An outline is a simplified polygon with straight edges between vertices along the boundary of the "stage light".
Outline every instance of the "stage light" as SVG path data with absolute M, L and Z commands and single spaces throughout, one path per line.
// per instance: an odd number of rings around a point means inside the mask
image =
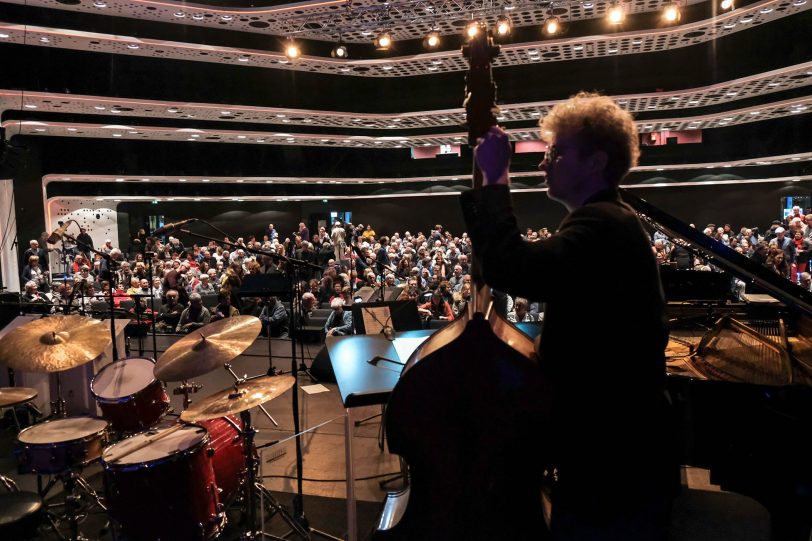
M 477 21 L 472 21 L 465 27 L 465 35 L 468 39 L 472 39 L 479 33 L 480 27 L 480 23 Z
M 331 57 L 340 59 L 344 59 L 348 58 L 348 49 L 344 44 L 340 43 L 334 47 L 331 52 Z
M 664 6 L 663 13 L 663 20 L 667 23 L 672 23 L 676 22 L 680 19 L 681 13 L 679 7 L 676 3 L 669 3 Z
M 625 18 L 625 12 L 622 6 L 617 3 L 613 3 L 607 11 L 607 20 L 610 24 L 614 25 L 618 25 L 622 23 Z
M 511 33 L 512 29 L 512 24 L 510 19 L 506 16 L 501 16 L 497 19 L 496 26 L 496 33 L 501 36 L 505 36 Z
M 724 10 L 730 10 L 734 9 L 734 0 L 722 0 L 720 4 L 721 9 Z
M 373 43 L 377 50 L 388 50 L 392 45 L 393 41 L 390 34 L 385 31 L 378 34 Z
M 555 16 L 549 15 L 544 22 L 544 33 L 548 35 L 555 35 L 560 29 L 560 20 Z
M 293 38 L 288 38 L 285 47 L 285 56 L 290 60 L 295 60 L 301 56 L 301 51 L 298 45 Z
M 440 44 L 441 40 L 440 36 L 438 32 L 433 30 L 427 34 L 424 38 L 423 43 L 423 47 L 431 49 L 437 48 Z

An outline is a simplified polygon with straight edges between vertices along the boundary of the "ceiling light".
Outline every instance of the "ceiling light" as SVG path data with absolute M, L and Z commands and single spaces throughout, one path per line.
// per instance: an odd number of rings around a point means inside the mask
M 439 33 L 433 30 L 424 37 L 423 42 L 423 46 L 426 48 L 432 49 L 436 48 L 440 45 L 441 41 Z
M 548 35 L 555 35 L 560 29 L 560 23 L 559 19 L 550 12 L 550 13 L 544 22 L 544 33 Z
M 625 12 L 623 6 L 617 3 L 613 3 L 607 11 L 607 20 L 610 24 L 615 25 L 619 25 L 624 21 L 625 17 Z
M 384 50 L 389 50 L 393 43 L 392 37 L 389 32 L 383 31 L 377 35 L 377 37 L 373 40 L 373 44 L 376 49 L 386 51 Z
M 478 34 L 480 29 L 480 25 L 479 21 L 472 21 L 465 27 L 465 35 L 467 39 L 472 39 Z
M 340 59 L 344 59 L 348 58 L 348 48 L 342 43 L 340 43 L 334 47 L 331 52 L 331 57 Z
M 289 37 L 286 43 L 284 52 L 286 57 L 290 60 L 295 60 L 301 56 L 301 51 L 299 47 L 293 38 Z
M 28 109 L 36 109 L 37 107 L 36 105 L 32 104 L 25 104 L 24 107 Z
M 734 9 L 734 0 L 722 0 L 720 4 L 721 9 L 724 10 L 729 10 Z
M 511 33 L 512 27 L 511 20 L 506 16 L 501 16 L 497 19 L 496 26 L 496 33 L 501 36 L 505 36 Z
M 663 11 L 663 20 L 667 23 L 674 23 L 680 20 L 681 13 L 679 7 L 676 3 L 671 2 L 665 5 Z

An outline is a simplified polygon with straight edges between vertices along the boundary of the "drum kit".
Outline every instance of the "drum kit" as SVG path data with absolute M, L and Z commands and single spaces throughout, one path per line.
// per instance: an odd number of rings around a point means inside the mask
M 121 358 L 103 367 L 91 380 L 90 389 L 101 412 L 101 418 L 68 416 L 59 381 L 59 372 L 90 362 L 104 351 L 112 340 L 100 321 L 80 316 L 51 316 L 22 325 L 0 339 L 0 360 L 15 370 L 56 373 L 57 395 L 50 418 L 19 431 L 16 452 L 20 473 L 37 474 L 41 498 L 60 480 L 64 489 L 64 514 L 47 516 L 53 526 L 63 519 L 70 527 L 70 540 L 85 539 L 79 530 L 84 501 L 96 505 L 108 513 L 114 538 L 132 540 L 206 540 L 220 537 L 227 521 L 226 510 L 238 507 L 244 518 L 240 539 L 277 538 L 258 529 L 257 508 L 264 504 L 270 516 L 280 515 L 295 534 L 309 540 L 309 530 L 294 519 L 257 478 L 259 464 L 258 449 L 275 444 L 256 445 L 250 410 L 258 407 L 273 420 L 262 405 L 286 393 L 296 383 L 293 376 L 264 376 L 239 378 L 228 363 L 250 346 L 261 330 L 261 322 L 253 316 L 237 316 L 206 325 L 176 342 L 156 361 L 141 357 Z M 222 367 L 234 377 L 234 384 L 193 404 L 188 395 L 202 388 L 190 380 Z M 12 407 L 36 398 L 36 390 L 21 388 L 1 388 L 0 407 Z M 168 418 L 169 400 L 163 381 L 181 382 L 175 393 L 185 395 L 179 419 Z M 98 494 L 80 474 L 87 465 L 99 461 L 103 469 L 103 495 Z M 41 476 L 52 476 L 44 489 Z

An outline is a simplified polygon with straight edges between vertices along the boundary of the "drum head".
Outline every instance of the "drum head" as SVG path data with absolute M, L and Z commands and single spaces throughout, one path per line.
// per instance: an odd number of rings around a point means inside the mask
M 104 367 L 96 375 L 91 383 L 91 391 L 97 398 L 111 400 L 132 396 L 145 388 L 155 380 L 153 373 L 154 363 L 150 358 L 133 357 L 119 360 Z
M 88 417 L 76 417 L 46 421 L 34 426 L 27 428 L 20 432 L 18 438 L 21 443 L 30 444 L 51 444 L 76 440 L 84 438 L 98 433 L 107 427 L 107 421 Z
M 174 426 L 143 432 L 119 442 L 105 449 L 101 459 L 106 465 L 112 467 L 139 464 L 144 464 L 165 459 L 174 455 L 193 449 L 207 439 L 207 431 L 203 427 L 192 425 L 186 425 L 179 429 Z M 173 431 L 169 435 L 162 435 L 167 431 Z

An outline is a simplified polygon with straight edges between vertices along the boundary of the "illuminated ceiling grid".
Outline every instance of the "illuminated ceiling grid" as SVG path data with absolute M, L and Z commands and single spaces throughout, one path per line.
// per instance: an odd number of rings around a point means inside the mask
M 292 63 L 282 53 L 127 37 L 68 30 L 0 23 L 3 41 L 40 46 L 158 58 L 166 58 L 334 74 L 373 77 L 401 77 L 467 71 L 467 63 L 458 51 L 447 51 L 386 59 L 366 60 L 335 60 L 321 57 L 303 56 Z M 807 10 L 811 6 L 807 0 L 764 0 L 745 8 L 738 9 L 715 18 L 672 28 L 505 45 L 500 56 L 494 62 L 495 67 L 538 64 L 548 62 L 666 51 L 702 43 Z

